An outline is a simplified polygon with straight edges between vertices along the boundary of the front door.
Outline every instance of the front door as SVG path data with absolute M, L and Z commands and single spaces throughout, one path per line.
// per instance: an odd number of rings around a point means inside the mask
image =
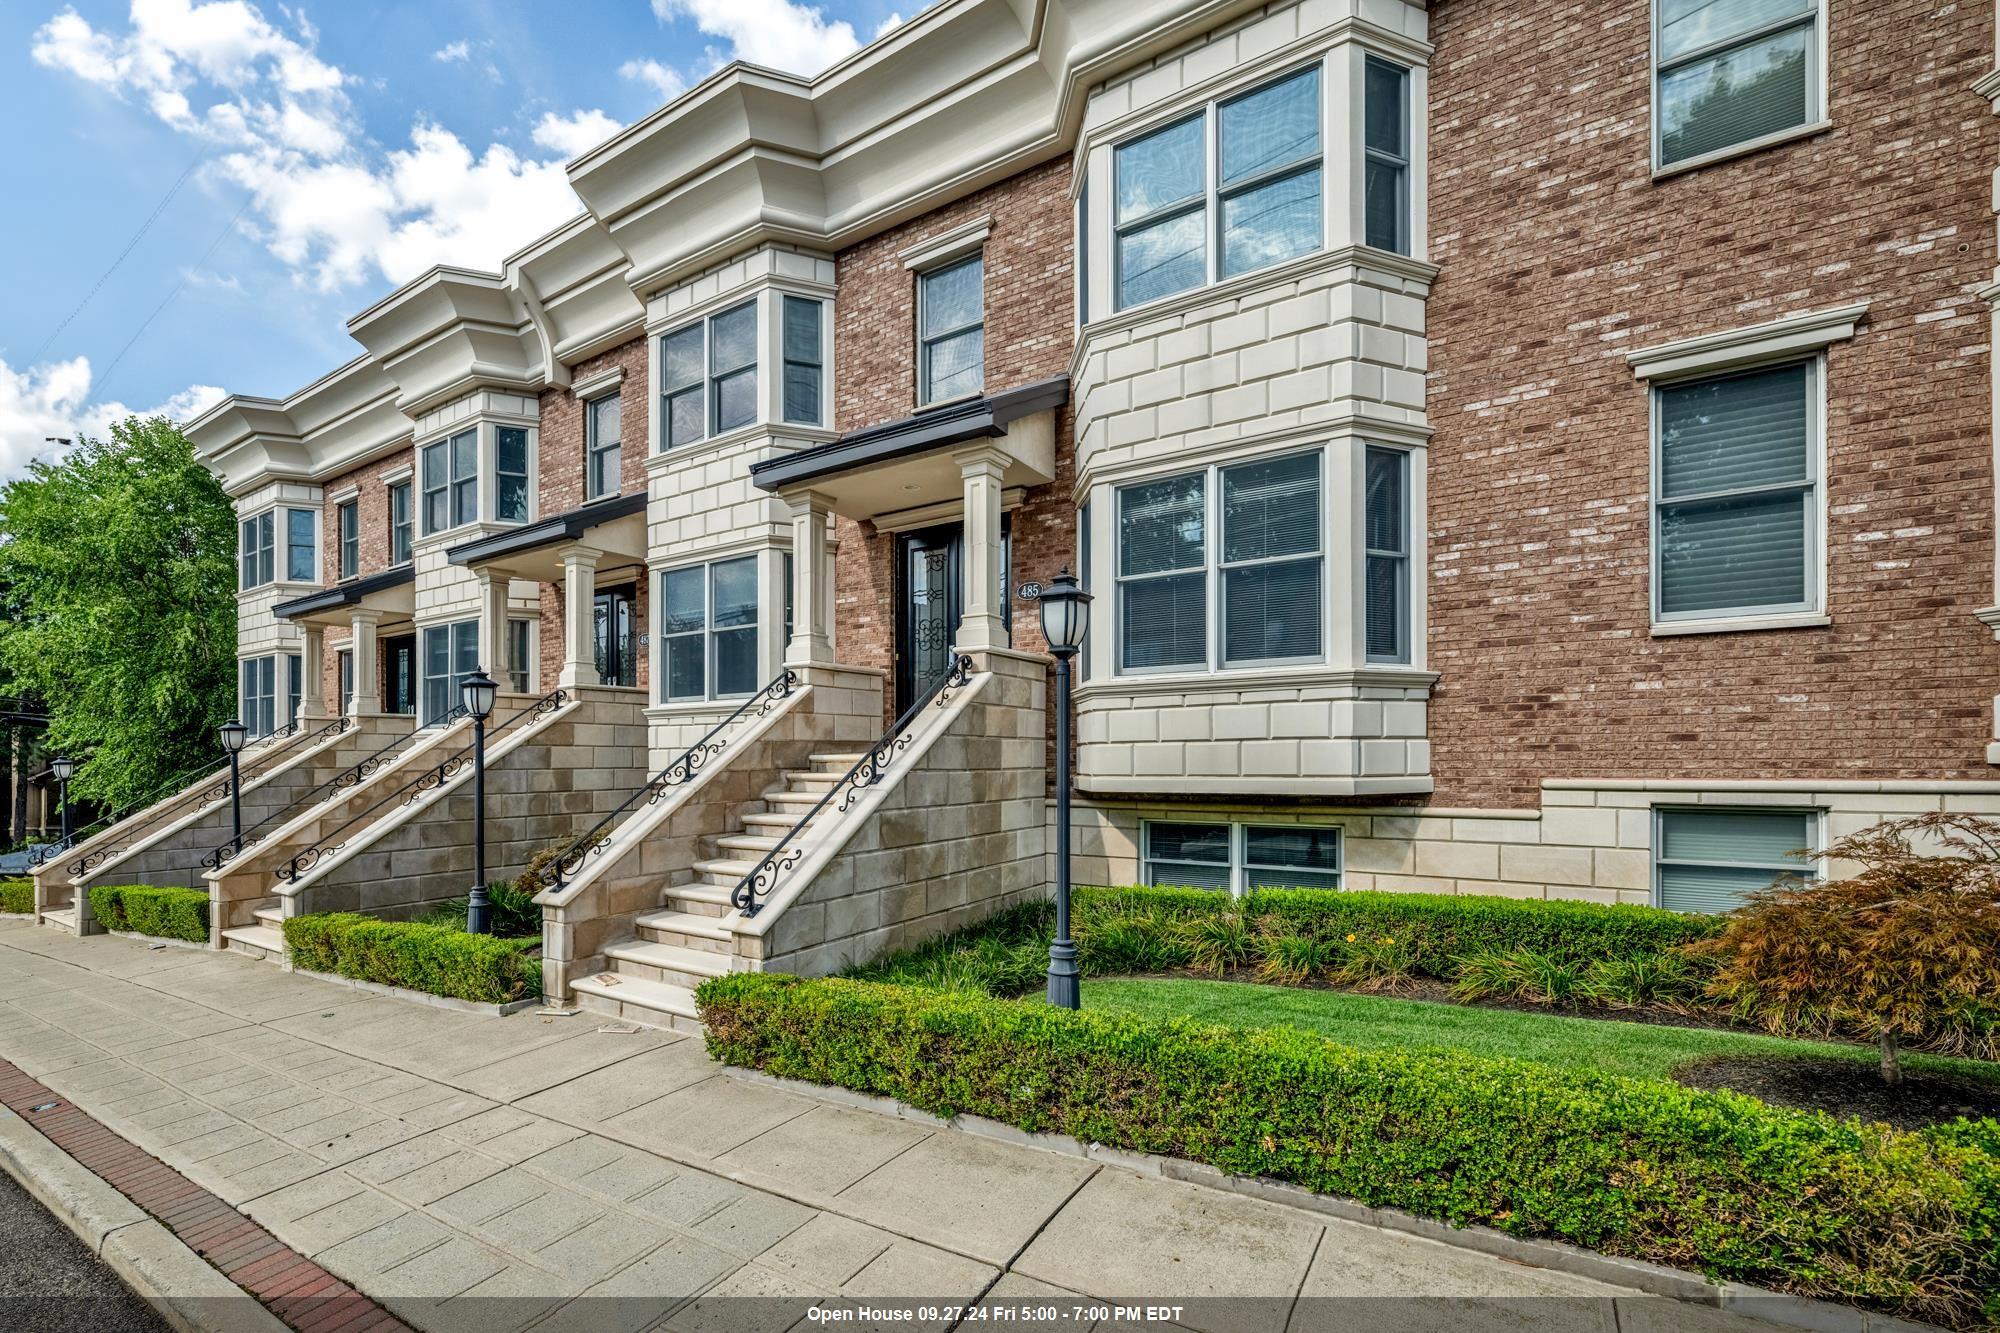
M 904 712 L 917 695 L 940 677 L 947 668 L 963 615 L 963 526 L 955 524 L 905 534 L 899 538 L 896 664 L 897 714 Z M 1004 628 L 1012 631 L 1007 592 L 1011 542 L 1003 527 L 999 598 Z
M 417 644 L 415 635 L 383 638 L 383 658 L 382 705 L 387 713 L 414 714 L 417 710 L 418 671 Z
M 637 646 L 635 604 L 636 590 L 634 584 L 597 590 L 594 612 L 595 657 L 600 683 L 627 687 L 636 686 Z

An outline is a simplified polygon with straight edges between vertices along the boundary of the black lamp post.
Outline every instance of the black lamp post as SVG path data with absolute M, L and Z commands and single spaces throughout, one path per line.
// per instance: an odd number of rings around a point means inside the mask
M 1079 981 L 1076 946 L 1070 936 L 1070 746 L 1071 660 L 1076 656 L 1088 630 L 1087 608 L 1091 598 L 1065 568 L 1040 594 L 1039 607 L 1044 636 L 1055 659 L 1057 690 L 1056 708 L 1057 816 L 1056 843 L 1056 936 L 1050 947 L 1046 998 L 1051 1005 L 1074 1010 L 1080 1008 Z
M 71 811 L 67 795 L 67 788 L 75 770 L 75 761 L 65 756 L 58 756 L 51 761 L 51 771 L 58 781 L 60 820 L 60 845 L 67 849 L 71 837 L 72 829 Z
M 468 895 L 467 932 L 473 934 L 490 934 L 490 906 L 487 895 L 485 861 L 485 724 L 495 707 L 498 684 L 477 666 L 472 675 L 461 681 L 462 700 L 474 724 L 474 803 L 474 882 Z
M 248 729 L 241 721 L 232 719 L 218 727 L 220 742 L 228 755 L 230 766 L 230 788 L 232 816 L 232 845 L 239 853 L 241 849 L 242 826 L 240 800 L 240 754 L 248 740 Z

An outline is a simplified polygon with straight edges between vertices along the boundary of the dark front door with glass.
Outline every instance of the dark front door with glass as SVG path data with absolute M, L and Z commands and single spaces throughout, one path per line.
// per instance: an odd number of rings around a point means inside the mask
M 597 590 L 595 599 L 594 622 L 596 668 L 601 684 L 632 687 L 636 685 L 637 649 L 635 585 Z
M 417 708 L 418 672 L 417 643 L 415 635 L 383 639 L 383 654 L 382 705 L 386 712 L 400 714 L 414 714 Z
M 903 535 L 898 542 L 898 611 L 896 665 L 897 709 L 899 714 L 946 670 L 963 615 L 964 561 L 962 525 L 948 525 Z M 1008 607 L 1009 540 L 1003 529 L 999 599 L 1005 628 L 1011 629 Z

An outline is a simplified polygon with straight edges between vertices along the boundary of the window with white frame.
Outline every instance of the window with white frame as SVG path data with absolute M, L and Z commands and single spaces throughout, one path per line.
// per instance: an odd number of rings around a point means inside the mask
M 919 405 L 927 404 L 978 392 L 983 385 L 983 254 L 976 254 L 917 276 Z
M 1114 289 L 1121 309 L 1318 250 L 1325 243 L 1320 67 L 1313 65 L 1114 147 Z
M 1697 809 L 1655 809 L 1655 897 L 1659 906 L 1682 912 L 1726 912 L 1741 904 L 1745 897 L 1785 876 L 1814 877 L 1814 864 L 1803 855 L 1819 842 L 1819 812 L 1812 810 L 1703 808 Z
M 274 533 L 275 515 L 272 510 L 241 521 L 239 547 L 240 569 L 240 587 L 246 590 L 274 582 Z
M 757 301 L 751 299 L 661 338 L 663 447 L 670 449 L 752 424 L 758 417 L 757 347 L 758 341 Z
M 1408 488 L 1409 456 L 1405 451 L 1372 447 L 1366 449 L 1363 518 L 1365 534 L 1365 656 L 1370 662 L 1401 663 L 1410 661 L 1410 530 Z
M 758 688 L 758 561 L 755 555 L 668 571 L 661 574 L 662 701 L 671 704 L 752 694 Z
M 520 427 L 500 426 L 495 428 L 495 471 L 496 483 L 495 516 L 499 522 L 526 522 L 530 515 L 530 473 L 528 431 Z
M 389 488 L 390 532 L 390 563 L 392 567 L 410 563 L 413 553 L 413 527 L 414 523 L 412 485 L 408 480 L 394 484 Z
M 824 421 L 823 400 L 824 366 L 823 301 L 785 294 L 782 298 L 782 358 L 783 420 L 790 424 L 821 425 Z
M 532 685 L 532 620 L 509 619 L 507 626 L 506 668 L 509 687 L 515 693 L 530 694 Z
M 1766 140 L 1823 119 L 1822 0 L 1655 0 L 1656 162 L 1662 169 Z
M 1822 363 L 1816 359 L 1655 386 L 1654 392 L 1654 471 L 1655 619 L 1663 622 L 1809 612 L 1818 609 L 1820 594 L 1820 423 Z
M 1147 884 L 1205 888 L 1238 894 L 1261 889 L 1336 889 L 1341 887 L 1341 845 L 1339 828 L 1308 825 L 1208 822 L 1151 821 L 1144 824 L 1144 877 Z
M 252 737 L 266 736 L 296 720 L 302 687 L 302 657 L 297 654 L 273 654 L 241 660 L 240 669 L 239 717 Z M 283 692 L 282 707 L 279 693 L 281 671 Z
M 354 692 L 354 652 L 350 649 L 341 649 L 336 653 L 339 706 L 340 713 L 344 715 L 351 711 Z
M 1364 240 L 1369 246 L 1398 253 L 1410 252 L 1410 154 L 1409 70 L 1371 55 L 1364 61 Z
M 1118 669 L 1125 672 L 1238 667 L 1316 660 L 1323 655 L 1322 450 L 1223 466 L 1127 486 L 1118 490 Z
M 621 487 L 621 396 L 615 391 L 586 403 L 586 500 L 617 494 Z
M 478 668 L 478 620 L 472 619 L 449 624 L 428 626 L 423 631 L 422 658 L 422 722 L 434 722 L 459 704 L 462 682 Z
M 289 580 L 295 582 L 314 582 L 319 577 L 316 544 L 318 516 L 314 510 L 290 509 L 286 512 L 286 573 Z
M 359 544 L 358 501 L 351 500 L 337 506 L 338 536 L 338 559 L 339 577 L 343 579 L 354 577 L 358 572 Z
M 421 477 L 423 492 L 423 526 L 426 536 L 478 521 L 479 432 L 474 428 L 425 446 L 420 455 Z

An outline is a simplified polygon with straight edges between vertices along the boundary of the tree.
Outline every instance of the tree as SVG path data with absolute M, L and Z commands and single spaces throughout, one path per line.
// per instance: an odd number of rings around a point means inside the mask
M 0 667 L 13 687 L 46 701 L 50 717 L 46 744 L 82 760 L 72 790 L 79 799 L 118 809 L 154 795 L 163 783 L 218 756 L 215 729 L 233 709 L 236 630 L 233 505 L 177 427 L 162 417 L 114 424 L 110 441 L 85 440 L 57 462 L 32 464 L 28 475 L 0 489 Z
M 1756 894 L 1732 914 L 1720 938 L 1695 947 L 1720 961 L 1709 992 L 1774 1031 L 1856 1030 L 1878 1041 L 1882 1079 L 1900 1083 L 1899 1045 L 1910 1038 L 1946 1042 L 1992 1058 L 1994 1005 L 2000 1000 L 2000 823 L 1960 813 L 1933 814 L 1886 822 L 1836 841 L 1814 857 L 1824 862 L 1856 862 L 1861 870 L 1849 878 L 1820 884 L 1789 877 Z

